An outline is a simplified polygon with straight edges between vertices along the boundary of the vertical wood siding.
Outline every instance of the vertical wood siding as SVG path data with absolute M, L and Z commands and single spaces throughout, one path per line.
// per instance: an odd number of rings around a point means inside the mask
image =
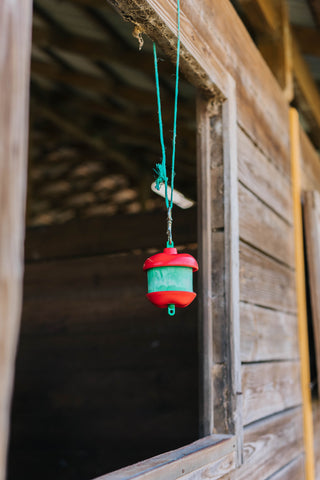
M 27 162 L 28 104 L 30 51 L 31 35 L 31 0 L 1 0 L 0 5 L 0 114 L 0 479 L 5 479 L 6 452 L 7 446 L 9 417 L 16 347 L 19 327 L 22 290 L 24 221 Z

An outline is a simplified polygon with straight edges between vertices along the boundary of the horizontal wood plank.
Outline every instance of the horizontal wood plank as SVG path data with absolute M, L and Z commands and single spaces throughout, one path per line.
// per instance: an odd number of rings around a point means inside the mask
M 292 227 L 290 226 L 267 206 L 260 201 L 257 197 L 243 186 L 239 183 L 239 220 L 240 238 L 282 262 L 294 268 L 295 263 L 294 250 L 294 240 Z
M 245 244 L 241 241 L 240 246 L 240 300 L 254 304 L 288 312 L 296 313 L 295 288 L 295 277 L 293 271 Z
M 241 348 L 241 358 L 242 362 L 256 362 L 270 360 L 286 360 L 299 358 L 298 333 L 298 325 L 296 315 L 276 311 L 241 302 L 240 306 Z
M 289 177 L 283 175 L 279 170 L 276 165 L 271 162 L 242 130 L 241 128 L 238 128 L 238 177 L 241 182 L 266 204 L 291 224 L 293 220 L 292 212 L 291 189 Z
M 218 436 L 207 437 L 196 442 L 186 447 L 164 454 L 158 456 L 104 476 L 100 477 L 95 480 L 128 480 L 132 479 L 139 480 L 175 480 L 182 477 L 210 464 L 212 469 L 214 469 L 214 462 L 221 466 L 221 460 L 234 451 L 235 447 L 234 439 L 216 435 Z M 230 461 L 228 461 L 231 468 Z
M 221 458 L 220 460 L 209 463 L 203 467 L 179 478 L 179 480 L 216 480 L 220 479 L 222 475 L 228 473 L 234 468 L 235 464 L 235 453 L 233 452 Z
M 271 363 L 249 364 L 242 365 L 242 381 L 243 403 L 243 420 L 245 425 L 275 413 L 300 404 L 301 403 L 300 382 L 300 367 L 299 362 L 273 362 Z
M 302 480 L 305 476 L 305 471 L 304 456 L 300 455 L 288 465 L 283 468 L 278 472 L 271 477 L 268 478 L 268 480 Z
M 244 434 L 244 463 L 240 469 L 223 478 L 223 480 L 245 480 L 257 478 L 257 472 L 259 472 L 259 480 L 263 480 L 268 478 L 297 457 L 303 450 L 303 434 L 302 411 L 298 408 L 274 416 L 266 420 L 258 422 L 245 429 Z
M 42 227 L 35 227 L 27 229 L 25 247 L 25 262 L 63 258 L 98 255 L 108 253 L 124 252 L 135 249 L 160 248 L 165 245 L 166 238 L 165 234 L 166 218 L 166 211 L 159 211 L 139 214 L 125 215 L 117 215 L 109 217 L 98 217 L 72 221 L 58 225 Z M 196 242 L 197 237 L 196 216 L 196 209 L 180 210 L 175 215 L 173 227 L 176 245 Z

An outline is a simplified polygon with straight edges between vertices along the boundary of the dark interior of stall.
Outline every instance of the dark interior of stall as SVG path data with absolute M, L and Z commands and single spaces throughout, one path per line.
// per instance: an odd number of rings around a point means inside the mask
M 198 438 L 198 301 L 170 318 L 165 309 L 158 309 L 146 300 L 146 275 L 141 269 L 145 259 L 166 246 L 166 211 L 163 199 L 151 190 L 155 166 L 161 158 L 151 40 L 144 36 L 141 50 L 132 25 L 124 20 L 105 0 L 84 1 L 74 0 L 35 0 L 31 68 L 29 162 L 26 223 L 24 295 L 11 416 L 8 480 L 88 480 L 136 462 L 187 444 Z M 195 89 L 182 77 L 180 82 L 175 187 L 190 201 L 187 209 L 174 205 L 174 240 L 178 250 L 197 255 L 196 208 L 196 138 Z M 164 127 L 168 158 L 171 151 L 175 73 L 173 64 L 159 49 L 159 67 Z

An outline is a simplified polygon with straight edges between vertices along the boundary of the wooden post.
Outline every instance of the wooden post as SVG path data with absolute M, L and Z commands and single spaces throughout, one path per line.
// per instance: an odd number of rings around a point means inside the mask
M 25 225 L 24 219 L 27 176 L 27 146 L 29 73 L 31 38 L 32 8 L 32 0 L 1 0 L 0 5 L 0 162 L 0 347 L 0 480 L 5 479 L 6 460 L 9 426 L 10 401 L 11 397 L 14 372 L 14 366 L 20 316 L 22 293 L 23 261 L 23 244 Z
M 296 275 L 296 283 L 298 318 L 299 340 L 301 363 L 301 385 L 303 405 L 305 458 L 306 480 L 314 480 L 314 456 L 312 407 L 310 385 L 309 351 L 306 300 L 305 277 L 303 237 L 301 198 L 300 175 L 300 154 L 299 131 L 299 120 L 297 111 L 291 107 L 290 112 L 291 161 L 294 219 L 295 245 Z

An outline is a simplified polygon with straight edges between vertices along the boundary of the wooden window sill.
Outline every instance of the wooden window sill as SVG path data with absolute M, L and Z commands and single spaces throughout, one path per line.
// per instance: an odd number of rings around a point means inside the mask
M 94 480 L 174 480 L 178 479 L 185 480 L 190 480 L 194 478 L 193 474 L 197 472 L 201 475 L 202 470 L 210 471 L 210 478 L 217 479 L 235 468 L 236 448 L 235 437 L 226 435 L 212 435 L 198 440 L 187 446 L 162 454 L 97 478 Z

